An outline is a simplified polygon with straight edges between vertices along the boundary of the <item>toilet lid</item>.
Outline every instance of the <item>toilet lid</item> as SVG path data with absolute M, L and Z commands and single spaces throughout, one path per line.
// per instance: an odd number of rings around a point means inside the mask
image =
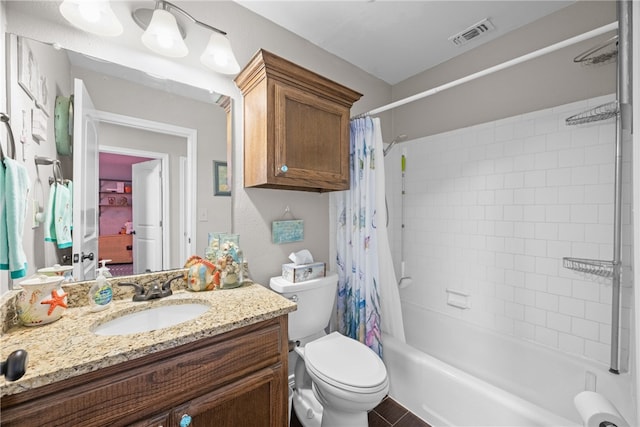
M 370 349 L 363 344 L 355 340 L 335 332 L 311 342 L 305 346 L 305 362 L 307 369 L 324 381 L 334 386 L 345 389 L 367 389 L 361 392 L 372 392 L 381 387 L 385 387 L 387 380 L 387 372 L 382 360 Z

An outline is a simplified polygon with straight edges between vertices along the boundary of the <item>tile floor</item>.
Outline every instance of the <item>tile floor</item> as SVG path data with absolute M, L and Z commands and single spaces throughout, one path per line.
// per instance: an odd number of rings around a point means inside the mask
M 398 403 L 389 397 L 387 397 L 375 408 L 369 412 L 368 417 L 369 427 L 431 427 L 426 423 Z M 290 427 L 302 427 L 302 425 L 292 409 L 292 417 Z

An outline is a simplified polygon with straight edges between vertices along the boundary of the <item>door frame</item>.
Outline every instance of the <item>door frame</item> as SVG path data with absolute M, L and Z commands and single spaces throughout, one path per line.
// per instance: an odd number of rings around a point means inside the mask
M 181 183 L 180 188 L 187 188 L 191 189 L 184 194 L 186 211 L 184 222 L 184 234 L 179 235 L 181 239 L 180 246 L 186 248 L 186 253 L 193 253 L 193 243 L 195 239 L 193 233 L 196 222 L 196 206 L 197 200 L 195 196 L 197 192 L 197 129 L 176 126 L 169 124 L 99 110 L 95 112 L 95 116 L 100 122 L 180 137 L 186 139 L 187 149 L 187 164 L 191 165 L 184 181 L 184 176 L 180 176 Z M 162 161 L 163 173 L 162 179 L 164 192 L 168 194 L 168 178 L 169 165 L 167 153 L 154 153 L 133 149 L 99 145 L 99 151 L 120 154 L 162 159 L 162 156 L 157 157 L 158 154 L 166 156 L 166 161 Z M 163 269 L 170 269 L 170 250 L 168 234 L 163 226 L 163 254 Z M 169 203 L 163 203 L 163 221 L 169 221 Z M 108 148 L 115 151 L 107 151 Z

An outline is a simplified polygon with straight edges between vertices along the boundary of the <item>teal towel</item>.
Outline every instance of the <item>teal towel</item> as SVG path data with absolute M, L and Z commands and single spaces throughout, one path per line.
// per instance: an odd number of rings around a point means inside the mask
M 70 222 L 70 229 L 72 232 L 73 228 L 73 193 L 74 195 L 73 188 L 73 183 L 70 179 L 66 181 L 66 186 L 69 190 L 70 198 L 70 204 L 71 208 L 70 215 L 71 215 Z
M 46 209 L 45 215 L 44 230 L 44 240 L 47 242 L 57 242 L 56 236 L 55 219 L 55 195 L 58 184 L 57 182 L 52 185 L 50 189 L 48 203 Z
M 58 248 L 62 249 L 72 247 L 72 242 L 71 230 L 72 218 L 71 195 L 69 189 L 65 185 L 57 184 L 55 195 L 54 211 L 55 217 L 55 231 Z
M 27 271 L 27 260 L 23 245 L 23 232 L 26 219 L 26 215 L 30 185 L 27 169 L 24 165 L 10 158 L 4 158 L 4 167 L 0 168 L 0 188 L 2 194 L 0 204 L 0 269 L 9 270 L 11 279 L 17 279 L 25 276 Z

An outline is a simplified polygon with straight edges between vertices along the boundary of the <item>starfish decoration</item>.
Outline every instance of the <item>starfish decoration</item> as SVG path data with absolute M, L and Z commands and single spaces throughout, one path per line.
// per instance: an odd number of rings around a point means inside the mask
M 46 314 L 50 316 L 56 307 L 59 306 L 67 309 L 67 305 L 64 299 L 68 295 L 63 292 L 60 296 L 57 291 L 58 290 L 53 289 L 51 295 L 51 299 L 41 301 L 41 304 L 48 304 L 51 306 Z

